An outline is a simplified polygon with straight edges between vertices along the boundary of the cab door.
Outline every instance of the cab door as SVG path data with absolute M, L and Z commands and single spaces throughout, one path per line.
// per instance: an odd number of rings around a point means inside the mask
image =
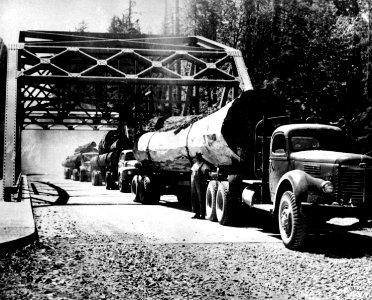
M 290 162 L 288 154 L 288 145 L 287 140 L 283 132 L 276 132 L 272 138 L 270 150 L 269 171 L 269 182 L 271 201 L 273 202 L 275 195 L 277 185 L 279 181 L 284 174 L 289 171 L 290 167 Z

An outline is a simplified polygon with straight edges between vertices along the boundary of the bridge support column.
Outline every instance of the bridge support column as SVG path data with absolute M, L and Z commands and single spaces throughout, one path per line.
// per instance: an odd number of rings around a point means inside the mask
M 16 159 L 21 159 L 17 155 L 17 93 L 18 89 L 17 87 L 18 65 L 18 50 L 22 48 L 24 44 L 16 44 L 8 46 L 7 71 L 6 96 L 4 128 L 4 146 L 3 177 L 2 186 L 0 189 L 0 201 L 11 201 L 14 196 L 13 194 L 16 182 Z

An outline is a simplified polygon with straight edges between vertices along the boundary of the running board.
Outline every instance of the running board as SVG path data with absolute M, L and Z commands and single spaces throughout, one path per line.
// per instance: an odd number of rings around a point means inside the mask
M 271 214 L 273 213 L 274 209 L 274 205 L 272 204 L 255 204 L 254 203 L 253 208 L 256 209 L 268 212 Z

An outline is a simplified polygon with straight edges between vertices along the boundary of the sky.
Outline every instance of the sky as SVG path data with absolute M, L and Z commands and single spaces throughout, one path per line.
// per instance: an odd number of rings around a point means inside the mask
M 75 131 L 61 130 L 22 130 L 21 149 L 21 169 L 24 174 L 52 174 L 61 176 L 62 178 L 64 169 L 61 164 L 68 155 L 72 155 L 77 147 L 94 141 L 97 145 L 106 132 L 102 131 L 74 130 Z
M 78 24 L 83 20 L 88 24 L 87 32 L 107 32 L 111 18 L 115 15 L 120 16 L 129 6 L 129 0 L 0 0 L 0 36 L 7 45 L 18 42 L 19 31 L 26 30 L 74 31 Z M 135 0 L 136 4 L 133 10 L 137 13 L 134 17 L 139 19 L 142 32 L 146 33 L 161 34 L 165 8 L 165 0 Z M 174 5 L 175 0 L 168 0 L 168 6 Z

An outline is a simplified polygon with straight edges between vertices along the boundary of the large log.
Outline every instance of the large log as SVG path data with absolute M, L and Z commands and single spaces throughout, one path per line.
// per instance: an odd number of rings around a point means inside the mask
M 62 166 L 66 168 L 74 169 L 78 169 L 81 166 L 82 162 L 86 162 L 90 161 L 93 157 L 97 156 L 98 154 L 97 150 L 92 152 L 76 153 L 73 155 L 69 156 L 62 162 Z
M 116 167 L 116 166 L 118 162 L 118 153 L 115 151 L 116 152 L 112 152 L 103 154 L 96 156 L 91 159 L 91 166 L 93 170 L 100 170 L 104 168 L 108 169 L 112 167 Z
M 122 150 L 126 149 L 130 149 L 131 147 L 129 139 L 122 133 L 119 131 L 111 130 L 113 131 L 108 131 L 99 143 L 98 148 L 99 154 L 103 154 L 115 151 L 119 152 Z
M 134 146 L 134 154 L 137 160 L 141 161 L 144 166 L 161 170 L 168 171 L 189 172 L 191 167 L 193 158 L 200 152 L 205 160 L 217 167 L 240 165 L 249 160 L 253 160 L 252 156 L 254 145 L 254 136 L 255 126 L 264 114 L 270 116 L 283 114 L 284 109 L 279 100 L 274 97 L 263 90 L 246 91 L 238 98 L 228 104 L 224 107 L 210 115 L 198 120 L 185 128 L 180 128 L 164 131 L 149 132 L 142 135 Z
M 76 154 L 69 156 L 62 162 L 62 166 L 66 168 L 75 169 L 79 168 L 79 167 L 81 164 L 81 154 Z

